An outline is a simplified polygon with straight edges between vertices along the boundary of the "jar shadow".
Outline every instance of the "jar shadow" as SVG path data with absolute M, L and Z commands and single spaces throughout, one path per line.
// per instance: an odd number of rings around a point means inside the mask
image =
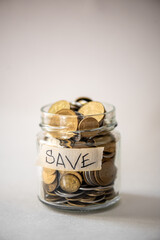
M 103 220 L 105 221 L 109 220 L 118 221 L 121 219 L 121 221 L 131 221 L 131 222 L 135 220 L 149 220 L 154 219 L 160 222 L 160 198 L 156 197 L 143 196 L 139 195 L 127 194 L 121 194 L 121 199 L 119 202 L 112 206 L 102 209 L 90 211 L 72 211 L 57 209 L 54 207 L 46 205 L 46 207 L 60 214 L 70 215 L 79 217 L 83 217 L 83 215 L 85 215 L 85 219 L 93 218 L 93 214 L 95 219 Z

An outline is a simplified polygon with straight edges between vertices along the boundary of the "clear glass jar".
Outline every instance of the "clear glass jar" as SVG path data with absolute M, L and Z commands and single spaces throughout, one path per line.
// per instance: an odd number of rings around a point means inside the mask
M 115 108 L 112 104 L 103 103 L 105 110 L 104 114 L 89 115 L 85 116 L 77 112 L 78 107 L 78 103 L 72 101 L 71 108 L 77 113 L 74 115 L 53 114 L 48 112 L 51 106 L 52 105 L 47 105 L 41 108 L 41 121 L 40 126 L 42 130 L 37 136 L 38 156 L 37 164 L 38 166 L 38 196 L 41 201 L 52 206 L 63 209 L 84 211 L 104 208 L 116 203 L 120 198 L 119 193 L 120 171 L 120 134 L 115 128 L 117 124 L 115 116 Z M 98 127 L 92 128 L 92 118 L 97 117 L 97 116 L 101 119 Z M 82 125 L 83 127 L 82 120 L 87 118 L 87 123 L 84 129 L 80 128 L 74 129 L 75 122 Z

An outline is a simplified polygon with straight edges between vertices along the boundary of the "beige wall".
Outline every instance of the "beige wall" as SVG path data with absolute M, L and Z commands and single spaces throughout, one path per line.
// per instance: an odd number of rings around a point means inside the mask
M 38 130 L 39 116 L 39 108 L 43 105 L 59 99 L 73 100 L 78 96 L 85 95 L 97 100 L 112 102 L 117 108 L 117 118 L 122 136 L 122 191 L 131 193 L 160 195 L 160 96 L 160 1 L 113 1 L 92 0 L 9 1 L 1 0 L 0 5 L 0 83 L 1 135 L 1 167 L 0 182 L 9 185 L 16 184 L 20 187 L 31 183 L 34 178 L 34 160 L 36 156 L 35 145 L 35 135 Z M 26 182 L 30 171 L 30 183 Z M 8 168 L 10 163 L 13 168 Z

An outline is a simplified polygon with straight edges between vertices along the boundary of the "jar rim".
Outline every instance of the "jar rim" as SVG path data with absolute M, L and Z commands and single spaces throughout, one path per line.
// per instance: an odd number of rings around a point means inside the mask
M 52 104 L 47 104 L 41 108 L 41 122 L 39 125 L 42 129 L 42 130 L 51 132 L 56 131 L 65 131 L 68 127 L 66 126 L 66 122 L 67 120 L 70 121 L 80 117 L 81 121 L 82 120 L 80 116 L 77 115 L 79 114 L 71 115 L 65 115 L 49 113 L 48 111 Z M 98 114 L 86 115 L 82 115 L 84 119 L 88 117 L 92 117 L 94 118 L 97 116 L 101 116 L 100 119 L 101 117 L 100 123 L 103 118 L 105 120 L 101 126 L 101 123 L 98 129 L 92 129 L 89 131 L 101 130 L 105 129 L 108 131 L 110 131 L 114 129 L 117 125 L 116 117 L 116 113 L 114 105 L 107 103 L 101 103 L 103 104 L 106 111 L 106 112 Z M 54 118 L 55 116 L 59 122 L 60 120 L 60 124 L 51 124 L 51 122 Z M 82 131 L 78 129 L 73 131 L 74 133 L 78 133 Z M 83 131 L 87 131 L 89 130 L 85 130 Z M 72 101 L 71 104 L 73 103 Z
M 116 110 L 114 105 L 109 103 L 102 102 L 102 103 L 105 108 L 106 112 L 98 114 L 82 115 L 85 117 L 100 116 L 106 116 L 107 118 L 107 115 L 113 115 L 111 114 L 115 115 L 115 110 Z M 78 117 L 75 115 L 76 116 L 72 115 L 65 115 L 53 113 L 49 113 L 48 111 L 49 109 L 53 103 L 49 104 L 48 104 L 40 108 L 41 113 L 43 114 L 47 114 L 49 116 L 61 116 L 62 118 L 65 117 L 69 116 L 70 118 L 74 117 Z M 71 102 L 72 105 L 75 102 Z M 110 110 L 107 110 L 107 108 L 109 109 L 110 107 Z

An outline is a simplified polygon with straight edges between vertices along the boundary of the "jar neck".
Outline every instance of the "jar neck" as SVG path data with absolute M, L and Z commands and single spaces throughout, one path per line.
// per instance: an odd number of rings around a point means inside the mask
M 64 138 L 62 139 L 68 138 L 71 136 L 78 136 L 83 135 L 83 132 L 88 132 L 88 134 L 94 132 L 99 135 L 103 135 L 106 133 L 111 131 L 117 126 L 116 115 L 115 107 L 113 105 L 105 103 L 105 107 L 106 111 L 102 116 L 102 120 L 103 121 L 99 122 L 99 126 L 100 127 L 86 130 L 79 130 L 78 128 L 74 131 L 70 131 L 70 125 L 75 122 L 75 118 L 78 119 L 79 123 L 82 119 L 89 117 L 96 117 L 96 115 L 80 116 L 78 114 L 74 116 L 64 115 L 52 114 L 48 112 L 48 108 L 49 109 L 51 105 L 49 105 L 42 107 L 41 112 L 41 121 L 40 126 L 43 131 L 50 133 L 55 133 L 53 136 L 56 136 L 56 132 L 61 138 L 64 133 Z M 69 135 L 68 133 L 65 137 L 65 133 L 69 130 Z

